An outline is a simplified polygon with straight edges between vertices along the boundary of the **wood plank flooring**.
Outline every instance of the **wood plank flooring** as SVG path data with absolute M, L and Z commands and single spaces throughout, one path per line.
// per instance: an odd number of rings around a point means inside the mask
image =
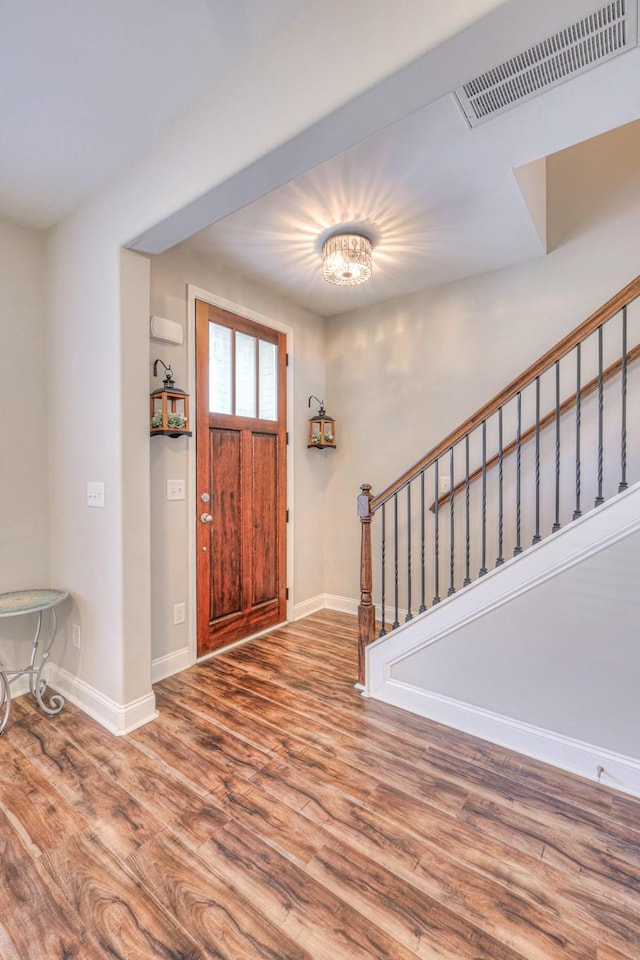
M 124 738 L 114 738 L 70 705 L 54 720 L 40 715 L 26 696 L 16 701 L 9 730 L 0 743 L 0 960 L 144 960 L 155 957 L 170 960 L 410 960 L 638 960 L 640 956 L 640 802 L 452 730 L 357 696 L 354 690 L 356 633 L 353 617 L 324 611 L 156 685 L 161 718 Z

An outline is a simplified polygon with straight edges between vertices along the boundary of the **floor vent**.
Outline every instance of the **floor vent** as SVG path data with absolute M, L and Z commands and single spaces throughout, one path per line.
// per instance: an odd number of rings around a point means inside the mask
M 521 102 L 624 52 L 637 43 L 637 0 L 614 0 L 593 13 L 456 89 L 455 94 L 469 125 L 475 126 Z

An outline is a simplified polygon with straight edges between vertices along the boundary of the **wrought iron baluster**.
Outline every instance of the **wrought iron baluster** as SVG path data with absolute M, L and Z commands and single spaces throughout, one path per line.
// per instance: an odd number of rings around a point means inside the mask
M 434 486 L 435 494 L 434 517 L 434 590 L 433 605 L 437 604 L 440 600 L 439 593 L 439 477 L 438 475 L 439 463 L 436 458 L 434 465 Z
M 469 466 L 469 433 L 465 437 L 465 577 L 463 582 L 463 586 L 471 584 L 470 573 L 470 489 Z
M 536 391 L 535 398 L 535 531 L 532 540 L 532 545 L 541 541 L 540 530 L 540 378 L 538 375 L 535 382 Z
M 498 556 L 495 564 L 497 568 L 504 563 L 503 550 L 504 514 L 503 513 L 503 407 L 498 408 Z
M 552 528 L 552 532 L 556 532 L 561 528 L 560 521 L 560 365 L 558 360 L 555 364 L 555 519 Z
M 514 557 L 522 552 L 521 537 L 521 394 L 519 391 L 516 396 L 517 410 L 516 456 L 516 543 L 514 549 Z
M 487 574 L 486 557 L 486 519 L 487 515 L 486 504 L 486 468 L 487 464 L 486 451 L 486 420 L 483 420 L 482 425 L 482 525 L 481 548 L 481 567 L 479 571 L 479 576 L 481 577 Z
M 581 345 L 579 342 L 576 347 L 576 505 L 573 514 L 573 521 L 582 516 L 581 505 Z
M 618 493 L 628 488 L 627 477 L 627 306 L 625 305 L 622 311 L 622 349 L 621 372 L 621 480 L 618 487 Z
M 411 609 L 411 580 L 412 576 L 411 559 L 411 482 L 407 486 L 407 612 L 405 618 L 405 623 L 413 619 Z
M 452 445 L 450 449 L 450 489 L 449 496 L 450 518 L 450 584 L 448 590 L 448 597 L 455 593 L 454 579 L 455 575 L 455 563 L 454 544 L 455 540 L 454 519 L 454 491 L 455 487 L 454 474 L 454 449 Z
M 394 608 L 395 614 L 392 629 L 399 627 L 399 597 L 398 564 L 398 496 L 396 492 L 393 499 L 394 501 Z
M 421 471 L 420 476 L 421 527 L 421 600 L 418 613 L 423 613 L 426 609 L 425 599 L 426 577 L 425 554 L 425 484 L 424 471 Z
M 603 328 L 602 324 L 598 328 L 598 469 L 598 480 L 597 495 L 595 499 L 594 506 L 598 506 L 604 503 L 603 490 L 603 417 L 604 410 L 603 367 Z
M 386 503 L 383 503 L 381 509 L 381 602 L 381 628 L 379 634 L 380 637 L 386 635 L 385 610 L 385 596 L 386 574 Z

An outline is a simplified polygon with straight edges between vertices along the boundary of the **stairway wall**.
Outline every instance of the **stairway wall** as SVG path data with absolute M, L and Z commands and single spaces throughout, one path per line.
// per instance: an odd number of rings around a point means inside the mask
M 370 646 L 367 652 L 367 694 L 522 752 L 640 796 L 640 760 L 638 679 L 640 675 L 640 593 L 636 587 L 640 566 L 640 486 L 632 488 L 427 613 Z
M 339 421 L 340 447 L 330 455 L 327 493 L 332 519 L 325 532 L 325 590 L 330 594 L 354 598 L 358 596 L 359 525 L 355 516 L 355 500 L 360 483 L 370 482 L 376 494 L 616 292 L 638 274 L 637 238 L 640 213 L 640 124 L 636 122 L 548 158 L 548 218 L 552 250 L 547 256 L 493 273 L 476 276 L 331 318 L 327 326 L 327 405 Z M 567 478 L 575 472 L 569 429 L 562 444 L 562 475 Z M 575 381 L 563 379 L 562 396 L 568 395 Z M 379 516 L 371 525 L 379 529 Z

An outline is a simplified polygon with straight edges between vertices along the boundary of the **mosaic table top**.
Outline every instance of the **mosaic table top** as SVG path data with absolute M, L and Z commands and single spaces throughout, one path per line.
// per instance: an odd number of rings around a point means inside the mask
M 65 591 L 50 589 L 31 589 L 0 594 L 0 617 L 5 617 L 43 610 L 55 606 L 64 600 L 69 594 Z

